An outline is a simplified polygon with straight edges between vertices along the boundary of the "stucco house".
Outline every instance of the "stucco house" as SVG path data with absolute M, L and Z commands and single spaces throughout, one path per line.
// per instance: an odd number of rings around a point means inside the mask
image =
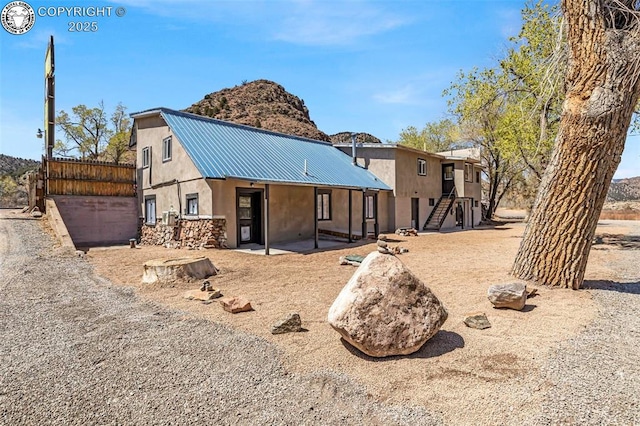
M 481 175 L 482 167 L 479 160 L 470 156 L 471 152 L 457 151 L 449 153 L 431 153 L 396 144 L 360 143 L 354 146 L 350 144 L 336 144 L 337 148 L 357 158 L 357 163 L 377 176 L 392 188 L 392 193 L 387 199 L 389 229 L 408 227 L 427 230 L 449 229 L 454 227 L 471 228 L 477 226 L 481 220 Z
M 137 150 L 137 187 L 141 216 L 141 239 L 143 243 L 188 247 L 236 247 L 252 243 L 264 244 L 267 254 L 271 243 L 314 238 L 317 246 L 319 232 L 341 234 L 350 239 L 390 230 L 389 204 L 392 197 L 391 187 L 369 170 L 353 162 L 351 157 L 327 143 L 236 124 L 164 108 L 157 108 L 132 114 L 134 121 L 130 145 Z

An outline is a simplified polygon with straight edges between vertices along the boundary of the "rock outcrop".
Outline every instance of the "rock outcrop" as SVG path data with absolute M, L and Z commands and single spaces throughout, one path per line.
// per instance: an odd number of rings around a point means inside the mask
M 188 107 L 185 111 L 214 118 L 287 134 L 325 141 L 330 141 L 329 136 L 318 129 L 315 123 L 311 120 L 308 109 L 305 105 L 303 100 L 285 90 L 283 86 L 268 80 L 258 80 L 250 82 L 242 82 L 241 85 L 225 89 L 205 95 L 203 99 Z

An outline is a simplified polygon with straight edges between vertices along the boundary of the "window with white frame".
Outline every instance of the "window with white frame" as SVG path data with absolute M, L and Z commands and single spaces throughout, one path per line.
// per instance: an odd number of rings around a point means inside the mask
M 188 194 L 186 195 L 186 199 L 185 214 L 188 215 L 198 215 L 198 194 L 196 193 L 194 194 Z
M 366 195 L 365 198 L 365 218 L 368 219 L 375 219 L 375 196 L 373 195 Z
M 466 163 L 464 165 L 464 177 L 466 182 L 472 182 L 473 180 L 473 168 L 472 164 Z
M 156 225 L 156 199 L 155 195 L 153 196 L 145 196 L 145 223 L 149 225 Z
M 417 163 L 417 171 L 418 175 L 422 176 L 426 176 L 427 174 L 427 163 L 426 159 L 418 158 Z
M 142 149 L 142 167 L 145 168 L 149 167 L 150 163 L 150 147 L 146 147 Z
M 162 158 L 163 162 L 170 161 L 172 157 L 172 141 L 171 137 L 168 137 L 163 140 L 163 154 Z
M 326 190 L 318 191 L 317 198 L 317 212 L 318 220 L 331 220 L 331 192 Z
M 444 166 L 443 174 L 444 180 L 454 180 L 454 166 L 453 164 L 449 164 Z

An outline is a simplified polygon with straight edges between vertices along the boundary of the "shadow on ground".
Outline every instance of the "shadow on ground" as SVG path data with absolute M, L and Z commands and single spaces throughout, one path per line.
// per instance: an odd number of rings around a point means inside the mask
M 350 353 L 360 358 L 368 361 L 379 362 L 391 361 L 406 358 L 412 359 L 432 358 L 440 356 L 460 348 L 464 348 L 464 339 L 459 334 L 449 331 L 441 330 L 423 345 L 421 349 L 414 353 L 409 355 L 392 356 L 379 358 L 370 356 L 365 354 L 350 344 L 345 339 L 341 338 L 341 342 Z
M 621 283 L 613 281 L 605 280 L 586 280 L 583 285 L 583 289 L 594 290 L 599 290 L 614 291 L 622 293 L 636 294 L 640 294 L 640 282 Z

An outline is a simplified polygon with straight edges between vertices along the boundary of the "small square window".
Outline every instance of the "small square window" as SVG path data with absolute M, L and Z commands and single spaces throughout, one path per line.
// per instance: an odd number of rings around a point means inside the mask
M 429 206 L 434 206 L 435 204 L 435 199 L 433 198 L 429 198 Z
M 170 137 L 163 139 L 163 162 L 170 161 L 172 157 L 172 141 L 171 137 Z
M 328 191 L 322 191 L 317 194 L 317 210 L 318 220 L 331 220 L 331 193 Z
M 418 158 L 417 163 L 417 169 L 418 175 L 422 176 L 426 176 L 427 172 L 427 163 L 425 159 Z
M 149 167 L 150 163 L 150 147 L 146 147 L 142 149 L 142 167 L 145 168 Z
M 186 203 L 185 214 L 188 215 L 198 215 L 198 194 L 187 194 L 186 197 Z

